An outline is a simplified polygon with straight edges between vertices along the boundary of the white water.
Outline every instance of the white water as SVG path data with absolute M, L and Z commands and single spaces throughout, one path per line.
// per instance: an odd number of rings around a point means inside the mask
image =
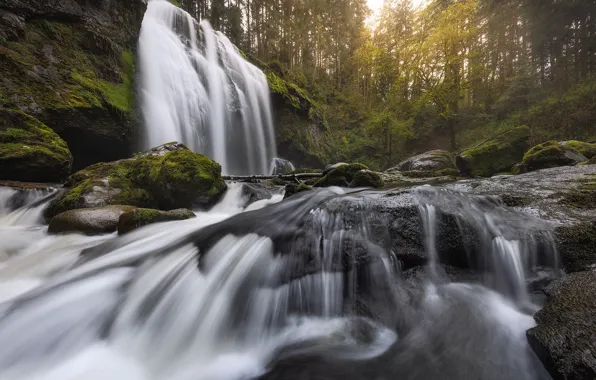
M 316 193 L 304 203 L 298 196 L 281 203 L 281 193 L 246 207 L 241 185 L 232 183 L 222 201 L 208 212 L 198 212 L 195 219 L 149 225 L 118 238 L 113 234 L 91 237 L 74 234 L 50 236 L 40 224 L 18 225 L 18 220 L 39 220 L 45 194 L 27 196 L 29 204 L 15 210 L 10 201 L 15 191 L 0 188 L 1 220 L 15 220 L 13 225 L 0 225 L 0 247 L 7 252 L 0 267 L 0 380 L 198 380 L 232 380 L 251 379 L 266 373 L 279 358 L 322 354 L 351 366 L 386 354 L 391 346 L 398 354 L 377 370 L 400 374 L 389 378 L 420 379 L 439 379 L 443 367 L 463 371 L 469 363 L 487 361 L 486 366 L 475 366 L 476 375 L 503 371 L 504 378 L 535 379 L 524 334 L 534 323 L 532 317 L 518 310 L 519 296 L 495 286 L 498 293 L 479 285 L 455 284 L 441 279 L 436 239 L 439 204 L 421 196 L 421 211 L 427 236 L 426 244 L 433 268 L 419 300 L 412 301 L 401 286 L 393 255 L 373 243 L 371 217 L 365 197 L 343 195 L 340 189 Z M 197 233 L 223 222 L 223 231 L 235 230 L 234 215 L 241 217 L 249 210 L 256 210 L 248 224 L 291 230 L 294 221 L 310 218 L 308 233 L 288 247 L 298 253 L 279 254 L 275 238 L 257 233 L 224 234 L 202 253 L 195 243 L 202 240 Z M 522 256 L 530 251 L 520 242 L 505 238 L 505 231 L 493 240 L 501 274 L 523 280 L 529 264 Z M 372 310 L 386 312 L 390 317 L 368 318 L 352 313 L 362 292 L 389 296 L 373 302 Z M 355 269 L 337 271 L 337 264 L 345 260 L 346 244 L 352 249 L 350 260 L 359 261 L 359 246 L 353 243 L 362 242 L 369 255 L 381 261 Z M 433 358 L 435 365 L 422 363 L 432 350 L 450 349 Z M 299 255 L 301 246 L 310 257 L 305 269 Z M 393 328 L 395 324 L 408 326 L 404 338 Z M 484 225 L 499 225 L 497 216 Z M 318 203 L 326 196 L 329 200 L 322 206 Z M 462 210 L 475 209 L 471 203 Z M 24 219 L 10 215 L 30 215 Z M 329 379 L 344 378 L 330 374 Z
M 206 20 L 199 24 L 187 13 L 164 0 L 150 0 L 142 25 L 139 43 L 139 54 L 141 78 L 141 97 L 145 126 L 143 148 L 149 148 L 172 141 L 182 142 L 195 151 L 207 155 L 222 165 L 224 174 L 268 174 L 270 162 L 276 153 L 268 85 L 264 74 L 258 68 L 244 60 L 235 47 L 224 35 L 213 30 Z

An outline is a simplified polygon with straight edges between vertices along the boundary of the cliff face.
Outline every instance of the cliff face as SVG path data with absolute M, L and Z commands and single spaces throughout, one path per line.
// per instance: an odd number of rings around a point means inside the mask
M 74 157 L 74 169 L 79 169 L 95 162 L 113 160 L 131 155 L 131 142 L 138 126 L 138 118 L 135 114 L 133 94 L 134 70 L 134 52 L 146 4 L 140 0 L 0 0 L 0 107 L 19 110 L 35 117 L 51 128 L 66 141 Z

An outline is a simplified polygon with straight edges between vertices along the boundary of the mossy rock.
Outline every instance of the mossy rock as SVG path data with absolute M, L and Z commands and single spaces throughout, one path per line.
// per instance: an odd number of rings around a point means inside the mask
M 152 209 L 137 208 L 131 211 L 123 213 L 120 217 L 118 223 L 118 234 L 124 234 L 136 229 L 151 224 L 163 222 L 185 220 L 197 217 L 191 210 L 185 209 L 179 209 L 168 211 L 164 211 Z
M 528 171 L 532 171 L 549 168 L 572 165 L 578 164 L 587 161 L 587 158 L 570 146 L 567 145 L 566 142 L 552 141 L 547 141 L 547 142 L 537 145 L 525 153 L 522 164 L 526 167 Z
M 311 191 L 312 189 L 311 187 L 303 183 L 299 184 L 290 184 L 285 187 L 285 190 L 284 199 L 290 197 L 295 194 L 306 191 Z
M 67 233 L 79 233 L 91 235 L 110 233 L 116 231 L 118 227 L 118 223 L 120 216 L 124 213 L 134 210 L 135 208 L 131 206 L 115 205 L 97 208 L 77 209 L 66 211 L 52 218 L 47 231 L 52 234 Z
M 38 182 L 61 182 L 69 175 L 73 159 L 66 143 L 55 133 L 49 128 L 38 120 L 31 116 L 19 111 L 0 108 L 0 179 L 7 180 Z
M 464 175 L 473 176 L 489 177 L 500 172 L 508 171 L 517 163 L 521 161 L 529 146 L 530 131 L 528 127 L 522 126 L 511 130 L 501 135 L 478 146 L 464 150 L 456 158 L 456 164 L 459 171 Z
M 387 170 L 388 172 L 395 171 L 415 171 L 432 172 L 449 169 L 456 170 L 455 157 L 450 152 L 443 150 L 432 150 L 410 158 L 401 162 L 394 168 Z
M 565 141 L 561 143 L 563 146 L 568 147 L 578 152 L 584 156 L 588 159 L 596 158 L 596 143 L 590 143 L 573 140 L 569 141 Z
M 350 182 L 349 187 L 353 188 L 364 187 L 382 188 L 384 186 L 384 182 L 379 174 L 369 170 L 361 170 L 355 174 L 352 181 Z
M 221 176 L 221 168 L 219 164 L 200 154 L 194 153 L 181 144 L 171 143 L 166 145 L 176 148 L 152 150 L 134 158 L 105 163 L 98 163 L 71 175 L 66 184 L 68 188 L 63 194 L 50 203 L 45 214 L 47 219 L 67 210 L 78 208 L 98 207 L 116 204 L 166 210 L 181 208 L 208 208 L 217 202 L 227 188 Z
M 368 167 L 362 164 L 358 163 L 351 164 L 340 164 L 331 168 L 327 171 L 326 175 L 317 181 L 314 186 L 317 187 L 327 187 L 331 186 L 348 187 L 353 180 L 355 175 L 362 170 L 368 170 Z

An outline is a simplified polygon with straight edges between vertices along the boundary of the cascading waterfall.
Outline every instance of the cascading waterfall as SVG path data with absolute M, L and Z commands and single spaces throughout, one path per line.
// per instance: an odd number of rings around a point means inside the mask
M 150 0 L 142 25 L 139 46 L 141 85 L 140 89 L 145 126 L 142 148 L 148 148 L 172 141 L 182 142 L 194 151 L 205 154 L 221 164 L 225 174 L 268 174 L 270 163 L 276 152 L 268 85 L 264 73 L 243 58 L 233 44 L 222 34 L 213 30 L 206 20 L 198 24 L 188 13 L 164 0 Z
M 321 189 L 298 194 L 282 202 L 279 193 L 246 207 L 241 185 L 232 183 L 225 197 L 210 212 L 199 212 L 195 219 L 146 226 L 122 236 L 47 235 L 45 227 L 32 225 L 0 225 L 0 236 L 8 253 L 0 265 L 0 379 L 39 380 L 123 379 L 130 380 L 185 380 L 296 379 L 317 378 L 334 379 L 392 378 L 415 380 L 476 378 L 534 380 L 549 379 L 528 348 L 524 332 L 535 324 L 527 311 L 528 295 L 526 282 L 530 273 L 542 264 L 556 269 L 556 252 L 549 249 L 548 229 L 486 198 L 427 188 L 412 192 L 414 210 L 418 207 L 428 262 L 421 287 L 406 281 L 387 231 L 387 218 L 377 207 L 380 194 L 363 192 L 346 194 L 340 189 Z M 476 283 L 453 283 L 443 272 L 439 232 L 446 214 L 454 216 L 462 231 L 473 231 L 474 241 L 468 244 L 472 263 L 488 274 Z M 0 206 L 4 216 L 14 213 L 14 191 L 0 188 Z M 24 199 L 21 209 L 47 202 L 43 195 Z M 533 236 L 533 229 L 544 233 L 545 241 Z

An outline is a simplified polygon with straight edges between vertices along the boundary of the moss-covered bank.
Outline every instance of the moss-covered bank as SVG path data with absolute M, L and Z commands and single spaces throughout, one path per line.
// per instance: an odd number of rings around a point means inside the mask
M 3 6 L 4 17 L 0 18 L 0 75 L 3 79 L 3 84 L 0 88 L 0 107 L 19 109 L 37 118 L 51 128 L 67 142 L 74 156 L 74 168 L 81 168 L 93 163 L 127 157 L 130 153 L 131 141 L 137 122 L 133 112 L 134 51 L 145 5 L 141 0 L 132 0 L 128 2 L 76 2 L 69 0 L 62 1 L 58 8 L 36 0 L 27 2 L 26 7 L 16 1 Z
M 5 180 L 40 182 L 61 182 L 69 175 L 72 162 L 72 156 L 65 142 L 48 127 L 33 117 L 17 110 L 9 110 L 0 108 L 0 179 Z

